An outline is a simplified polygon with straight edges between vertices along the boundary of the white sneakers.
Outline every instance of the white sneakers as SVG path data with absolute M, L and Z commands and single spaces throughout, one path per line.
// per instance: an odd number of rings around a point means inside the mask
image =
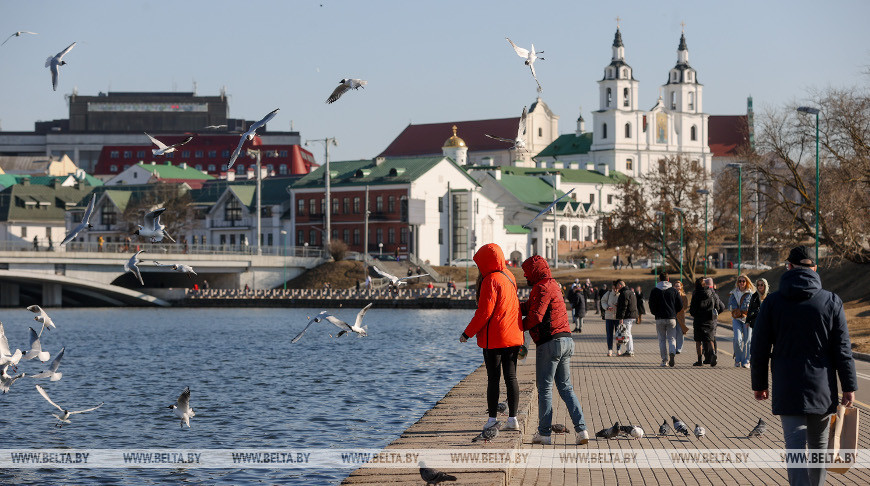
M 587 430 L 583 430 L 583 431 L 577 433 L 576 436 L 576 444 L 580 445 L 584 445 L 588 443 L 589 441 L 589 435 Z
M 516 417 L 509 417 L 507 420 L 506 425 L 500 430 L 507 431 L 518 431 L 519 429 L 518 421 L 517 421 Z
M 549 436 L 543 436 L 538 432 L 536 432 L 533 437 L 532 442 L 533 444 L 550 445 L 552 444 L 551 437 Z

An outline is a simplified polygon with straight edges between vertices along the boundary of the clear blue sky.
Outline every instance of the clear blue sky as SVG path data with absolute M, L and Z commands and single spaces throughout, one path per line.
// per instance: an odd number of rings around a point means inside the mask
M 410 122 L 425 123 L 515 116 L 537 96 L 529 71 L 506 43 L 506 35 L 525 48 L 533 42 L 546 59 L 536 65 L 545 101 L 560 118 L 560 132 L 573 132 L 580 105 L 587 120 L 598 106 L 598 84 L 610 59 L 616 16 L 620 17 L 627 59 L 640 83 L 639 107 L 649 109 L 675 60 L 681 25 L 684 21 L 691 62 L 704 86 L 704 111 L 711 114 L 745 114 L 746 96 L 753 95 L 757 111 L 806 97 L 807 89 L 868 83 L 870 47 L 866 24 L 870 14 L 870 3 L 864 0 L 687 2 L 670 0 L 607 2 L 428 1 L 187 1 L 20 1 L 0 0 L 0 37 L 23 29 L 41 34 L 11 39 L 0 51 L 0 122 L 3 130 L 32 130 L 34 121 L 68 117 L 64 96 L 77 87 L 80 95 L 94 95 L 101 91 L 191 91 L 196 80 L 198 95 L 215 95 L 226 85 L 230 98 L 231 118 L 259 119 L 277 106 L 282 109 L 269 128 L 287 130 L 291 122 L 304 138 L 338 137 L 340 145 L 332 150 L 332 160 L 374 157 Z M 57 93 L 52 91 L 45 59 L 75 41 L 79 44 L 66 56 Z M 343 76 L 369 80 L 367 89 L 349 93 L 331 106 L 323 103 Z M 311 150 L 322 162 L 322 145 Z

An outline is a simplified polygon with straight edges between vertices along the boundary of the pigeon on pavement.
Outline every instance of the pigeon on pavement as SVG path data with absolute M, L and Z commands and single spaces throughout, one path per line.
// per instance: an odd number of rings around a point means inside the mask
M 695 436 L 699 439 L 703 438 L 706 434 L 706 432 L 705 428 L 700 426 L 701 425 L 696 424 L 695 427 L 694 432 Z
M 611 439 L 615 438 L 619 435 L 620 429 L 619 423 L 615 422 L 613 426 L 609 428 L 603 429 L 597 432 L 596 437 L 606 438 L 607 439 Z
M 685 423 L 678 419 L 674 416 L 672 416 L 672 419 L 675 431 L 682 434 L 687 437 L 689 436 L 690 432 L 688 428 Z
M 569 433 L 568 432 L 568 428 L 563 424 L 552 424 L 551 429 L 552 433 L 563 434 Z
M 426 467 L 425 462 L 421 461 L 419 462 L 420 470 L 420 475 L 427 485 L 436 485 L 442 482 L 449 481 L 457 481 L 456 477 L 434 469 Z
M 472 442 L 477 442 L 482 440 L 486 443 L 491 440 L 497 437 L 501 422 L 497 420 L 492 426 L 483 429 L 479 435 L 472 439 Z
M 746 438 L 757 437 L 761 437 L 766 431 L 766 424 L 760 417 L 757 424 L 751 431 Z
M 662 436 L 667 436 L 673 433 L 672 429 L 665 419 L 662 424 L 659 428 L 659 435 Z

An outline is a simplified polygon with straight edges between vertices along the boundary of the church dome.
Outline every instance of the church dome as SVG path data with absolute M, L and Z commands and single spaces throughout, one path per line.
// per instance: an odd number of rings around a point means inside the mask
M 465 141 L 461 138 L 457 136 L 457 127 L 455 124 L 452 128 L 454 134 L 447 140 L 443 146 L 443 148 L 460 147 L 467 147 Z

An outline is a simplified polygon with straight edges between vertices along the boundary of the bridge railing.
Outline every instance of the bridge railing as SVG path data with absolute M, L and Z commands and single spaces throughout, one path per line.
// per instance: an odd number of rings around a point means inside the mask
M 389 290 L 385 288 L 379 289 L 284 289 L 211 289 L 187 290 L 186 298 L 195 300 L 202 299 L 333 299 L 338 301 L 350 299 L 395 300 L 411 299 L 444 298 L 463 300 L 473 300 L 477 297 L 475 291 L 468 289 L 449 289 L 442 286 L 431 289 L 424 288 Z M 530 289 L 519 289 L 519 299 L 524 300 L 529 298 Z
M 35 246 L 32 242 L 18 241 L 0 241 L 0 251 L 41 251 L 87 253 L 133 253 L 139 250 L 154 254 L 194 254 L 215 255 L 219 254 L 232 255 L 258 255 L 256 246 L 246 245 L 210 245 L 175 243 L 125 242 L 71 242 L 61 247 L 57 244 L 49 248 L 45 243 Z M 321 249 L 299 246 L 262 246 L 261 255 L 307 257 L 322 258 L 325 252 Z

